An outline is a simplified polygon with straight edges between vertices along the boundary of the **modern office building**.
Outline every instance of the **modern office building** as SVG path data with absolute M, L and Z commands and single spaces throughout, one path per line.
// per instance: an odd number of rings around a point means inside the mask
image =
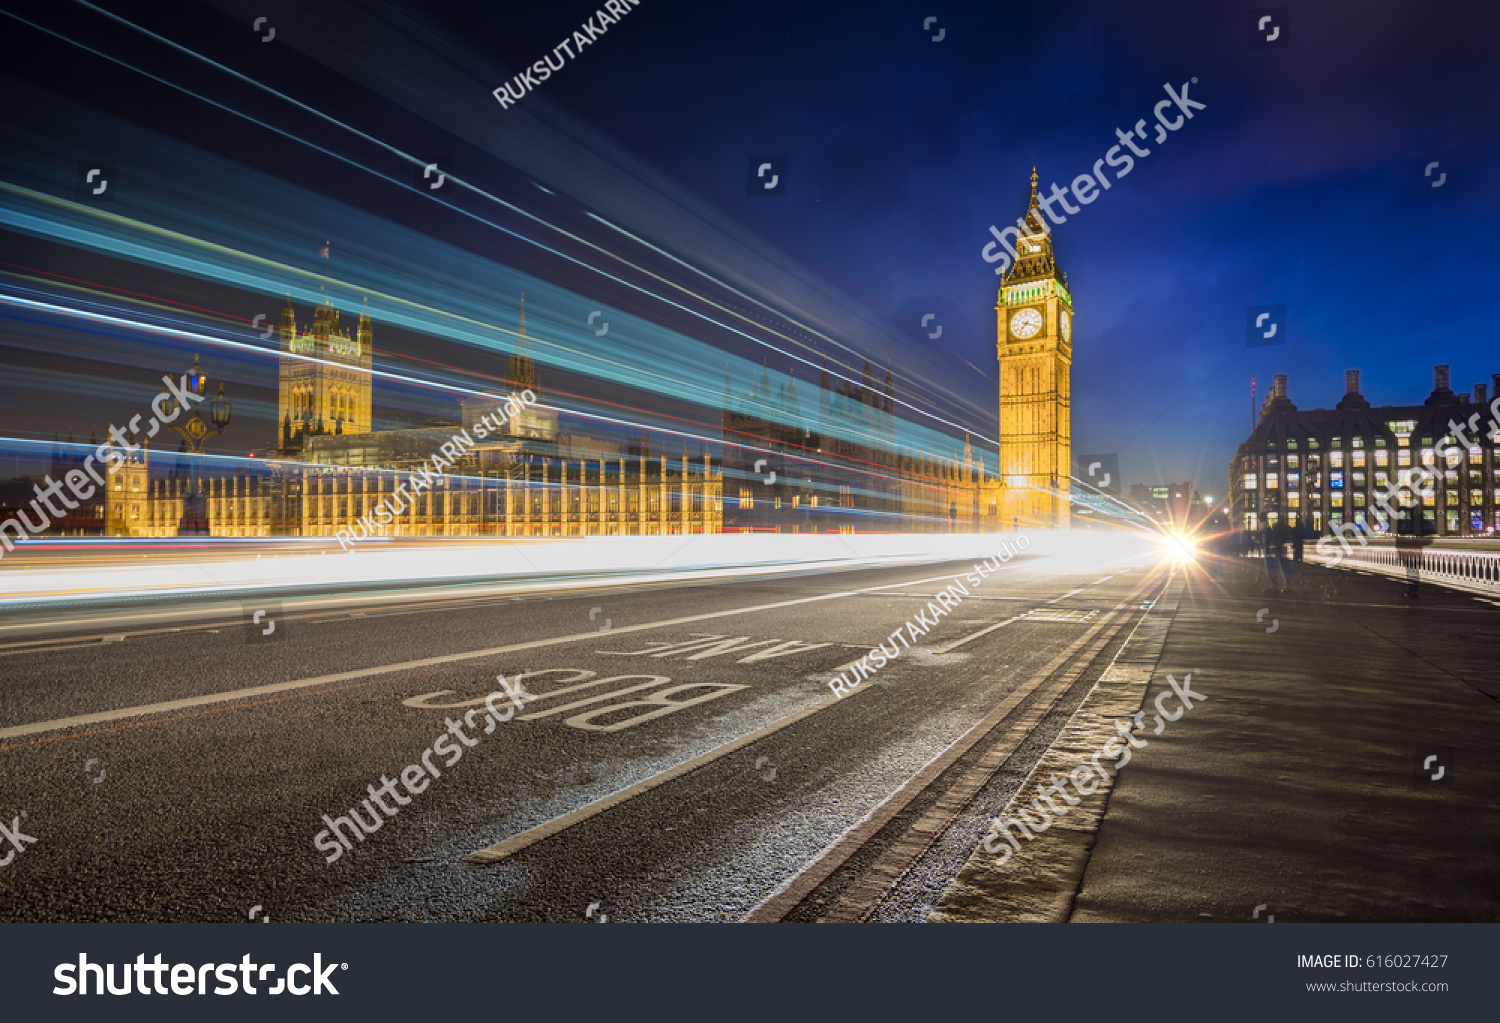
M 1260 411 L 1259 422 L 1230 463 L 1228 485 L 1235 528 L 1255 531 L 1281 525 L 1328 534 L 1335 524 L 1361 523 L 1372 532 L 1384 531 L 1375 510 L 1383 494 L 1400 516 L 1390 527 L 1397 532 L 1444 536 L 1487 535 L 1500 528 L 1500 434 L 1496 433 L 1497 412 L 1485 383 L 1475 384 L 1471 393 L 1455 393 L 1450 386 L 1448 365 L 1435 366 L 1433 390 L 1421 404 L 1374 406 L 1361 394 L 1359 370 L 1345 373 L 1346 393 L 1333 409 L 1299 410 L 1288 395 L 1287 375 L 1277 375 Z M 1461 465 L 1437 458 L 1434 448 L 1446 438 L 1460 449 Z M 1424 467 L 1431 473 L 1407 473 L 1413 484 L 1404 502 L 1398 498 L 1404 472 Z M 1493 390 L 1500 393 L 1500 373 L 1491 378 Z
M 1131 501 L 1161 523 L 1180 528 L 1187 528 L 1192 525 L 1195 518 L 1201 517 L 1202 508 L 1195 515 L 1195 506 L 1201 505 L 1192 482 L 1155 485 L 1135 484 L 1130 488 Z

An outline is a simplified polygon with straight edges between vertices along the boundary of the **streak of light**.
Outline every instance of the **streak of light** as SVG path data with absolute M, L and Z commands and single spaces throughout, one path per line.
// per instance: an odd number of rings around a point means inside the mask
M 0 181 L 0 189 L 38 200 L 50 205 L 97 217 L 192 247 L 201 248 L 217 256 L 227 255 L 259 267 L 268 267 L 285 276 L 302 277 L 322 276 L 262 257 L 255 256 L 164 228 L 92 209 L 69 201 Z M 388 321 L 437 336 L 444 336 L 437 324 L 448 327 L 448 335 L 476 344 L 489 343 L 482 331 L 518 336 L 515 331 L 394 295 L 376 288 L 365 286 L 359 289 L 404 308 L 423 314 L 427 319 L 406 315 L 385 314 Z M 685 384 L 707 395 L 713 394 L 711 387 L 635 368 L 635 372 L 656 380 L 660 393 L 678 393 Z M 226 268 L 220 272 L 222 278 L 239 286 L 262 291 L 274 290 L 276 285 L 267 277 L 237 271 L 230 273 Z M 157 263 L 201 274 L 206 260 L 188 260 L 158 249 Z M 862 444 L 879 445 L 879 436 L 848 429 L 838 429 L 830 432 Z M 594 375 L 599 375 L 597 366 L 613 366 L 618 370 L 625 369 L 622 365 L 594 354 L 569 352 L 592 363 Z M 0 206 L 0 219 L 27 230 L 28 218 Z M 763 401 L 759 410 L 766 418 L 774 418 L 775 404 Z M 712 407 L 715 403 L 708 397 L 698 402 Z M 955 439 L 944 434 L 941 439 L 951 442 Z M 100 244 L 108 252 L 112 246 Z
M 480 223 L 543 250 L 746 339 L 755 344 L 811 366 L 815 363 L 783 350 L 762 339 L 553 248 L 389 176 L 165 79 L 9 12 L 1 12 L 50 35 L 258 125 L 339 160 L 408 191 L 418 194 Z M 83 0 L 77 0 L 83 6 L 269 94 L 394 155 L 418 168 L 428 162 L 178 43 Z M 450 174 L 448 180 L 476 195 L 615 260 L 648 277 L 692 297 L 730 317 L 737 318 L 751 325 L 754 321 L 708 297 L 635 264 L 593 242 L 572 233 L 461 178 Z M 920 415 L 993 444 L 997 440 L 980 431 L 898 398 L 896 403 Z M 778 311 L 777 315 L 811 334 L 823 335 Z M 801 343 L 776 329 L 761 327 L 790 344 Z
M 865 460 L 849 459 L 836 462 L 747 443 L 753 435 L 741 434 L 747 442 L 731 442 L 724 438 L 662 427 L 562 406 L 537 402 L 537 407 L 617 426 L 647 430 L 653 433 L 761 454 L 776 455 L 805 465 L 837 470 L 880 480 L 912 482 L 920 486 L 928 486 L 921 476 L 897 475 Z M 340 364 L 314 356 L 266 348 L 252 343 L 215 337 L 211 335 L 90 310 L 72 308 L 55 303 L 0 293 L 0 303 L 74 317 L 146 333 L 153 333 L 212 346 L 225 347 L 263 356 L 317 363 L 337 368 Z M 373 368 L 371 375 L 414 386 L 438 389 L 465 396 L 483 396 L 503 400 L 509 396 Z M 653 416 L 707 429 L 713 428 L 708 423 L 649 412 Z M 601 401 L 596 403 L 636 412 L 644 411 L 621 403 Z M 42 322 L 17 316 L 25 322 Z M 549 393 L 569 395 L 549 388 Z
M 1081 534 L 1068 531 L 1027 530 L 1021 533 L 931 534 L 723 534 L 521 539 L 386 545 L 372 550 L 361 544 L 349 551 L 290 553 L 274 558 L 251 558 L 243 541 L 218 549 L 223 555 L 242 549 L 246 556 L 216 558 L 211 588 L 185 574 L 201 562 L 157 563 L 130 561 L 85 568 L 54 562 L 42 567 L 21 565 L 4 573 L 7 584 L 0 607 L 70 601 L 85 598 L 126 600 L 147 596 L 210 594 L 226 600 L 236 591 L 285 596 L 322 590 L 363 588 L 398 581 L 414 586 L 479 579 L 496 592 L 511 583 L 532 585 L 539 577 L 576 586 L 641 584 L 676 575 L 709 578 L 783 570 L 816 570 L 988 559 L 1003 551 L 1026 558 L 1031 571 L 1066 575 L 1150 558 L 1150 546 L 1125 533 Z M 286 542 L 281 538 L 262 538 L 261 544 Z

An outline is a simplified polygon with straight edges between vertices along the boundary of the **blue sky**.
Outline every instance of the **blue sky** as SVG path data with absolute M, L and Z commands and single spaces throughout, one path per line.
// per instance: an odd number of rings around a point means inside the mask
M 146 4 L 111 9 L 411 152 L 452 152 L 498 192 L 500 163 L 516 170 L 521 196 L 536 179 L 836 338 L 850 360 L 892 361 L 902 390 L 981 434 L 994 434 L 995 275 L 980 255 L 990 227 L 1021 215 L 1033 164 L 1045 187 L 1085 172 L 1167 93 L 1187 82 L 1204 109 L 1053 235 L 1075 299 L 1074 452 L 1119 452 L 1127 483 L 1189 479 L 1221 493 L 1227 461 L 1250 427 L 1249 377 L 1289 373 L 1292 399 L 1303 407 L 1328 407 L 1342 394 L 1343 369 L 1360 367 L 1373 404 L 1420 402 L 1430 390 L 1433 363 L 1451 363 L 1456 390 L 1500 372 L 1494 329 L 1500 213 L 1492 175 L 1500 142 L 1500 76 L 1490 69 L 1500 38 L 1500 8 L 1454 0 L 1287 4 L 1288 47 L 1250 49 L 1248 7 L 1227 3 L 709 5 L 646 0 L 510 111 L 486 92 L 550 51 L 592 15 L 597 3 L 402 6 L 331 1 L 307 12 L 295 4 L 229 0 L 184 14 Z M 121 70 L 16 31 L 11 72 L 106 115 L 245 165 L 245 178 L 266 177 L 434 238 L 691 335 L 695 325 L 458 222 L 434 218 L 327 160 Z M 105 19 L 50 22 L 84 40 L 294 132 L 354 155 L 335 132 Z M 1247 306 L 1286 303 L 1288 344 L 1250 349 L 1244 344 Z M 789 158 L 786 196 L 747 197 L 748 160 L 758 153 Z M 279 26 L 274 46 L 249 37 L 250 14 Z M 309 264 L 322 228 L 314 201 L 307 206 Z M 932 340 L 920 320 L 931 312 L 943 336 Z M 225 191 L 224 218 L 247 215 Z M 708 346 L 733 344 L 709 332 L 696 334 Z
M 1289 47 L 1250 49 L 1248 5 L 1216 2 L 1029 4 L 691 5 L 645 2 L 543 87 L 549 99 L 570 106 L 883 314 L 911 343 L 896 359 L 911 374 L 933 360 L 969 365 L 976 402 L 986 397 L 994 366 L 994 276 L 979 256 L 990 226 L 1021 214 L 1031 166 L 1062 185 L 1086 170 L 1164 95 L 1163 84 L 1199 79 L 1191 94 L 1208 107 L 1054 235 L 1060 264 L 1068 272 L 1078 313 L 1073 386 L 1075 451 L 1120 451 L 1128 480 L 1195 478 L 1202 489 L 1222 488 L 1226 461 L 1249 428 L 1249 377 L 1288 373 L 1299 406 L 1327 407 L 1343 393 L 1343 369 L 1362 368 L 1365 394 L 1376 404 L 1420 402 L 1431 388 L 1431 365 L 1450 362 L 1457 390 L 1500 372 L 1495 329 L 1500 211 L 1492 172 L 1500 139 L 1500 76 L 1494 71 L 1500 8 L 1452 1 L 1288 4 Z M 491 57 L 518 65 L 549 50 L 592 6 L 559 4 L 515 18 L 453 17 L 471 39 L 492 39 Z M 785 153 L 791 160 L 787 197 L 746 199 L 746 154 Z M 1291 341 L 1282 347 L 1245 348 L 1246 306 L 1286 302 Z M 924 312 L 937 312 L 944 336 L 930 342 L 918 325 Z

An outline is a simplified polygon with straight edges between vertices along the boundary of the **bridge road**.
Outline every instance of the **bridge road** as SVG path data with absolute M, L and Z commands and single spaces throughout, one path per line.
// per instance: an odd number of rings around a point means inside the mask
M 1061 574 L 1055 563 L 1022 555 L 977 587 L 899 658 L 843 699 L 834 699 L 826 682 L 911 619 L 971 562 L 888 567 L 728 582 L 606 588 L 559 597 L 429 600 L 283 617 L 278 637 L 236 621 L 55 637 L 0 649 L 0 815 L 33 839 L 0 874 L 0 920 L 234 921 L 257 907 L 273 921 L 736 920 L 745 917 L 1008 699 L 1020 715 L 1031 705 L 1016 692 L 1053 662 L 1075 668 L 1076 684 L 1057 686 L 1004 770 L 957 807 L 950 830 L 904 873 L 881 918 L 922 920 L 1024 772 L 1161 588 L 1166 573 L 1150 566 Z M 389 788 L 382 825 L 328 863 L 334 840 L 317 834 L 422 759 L 438 743 L 425 784 Z M 482 705 L 500 673 L 536 698 L 486 736 Z

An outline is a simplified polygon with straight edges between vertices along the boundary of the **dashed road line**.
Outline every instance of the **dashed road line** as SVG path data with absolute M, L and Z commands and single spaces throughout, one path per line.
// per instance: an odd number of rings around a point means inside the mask
M 0 729 L 0 740 L 138 717 L 167 713 L 219 703 L 229 702 L 386 674 L 397 674 L 415 669 L 599 639 L 602 634 L 592 631 L 432 657 L 180 699 L 18 725 Z M 608 634 L 612 639 L 621 634 L 669 627 L 720 618 L 854 596 L 895 586 L 911 585 L 909 581 L 887 586 L 844 591 L 628 626 L 617 626 Z M 919 584 L 952 577 L 945 575 L 915 581 Z

